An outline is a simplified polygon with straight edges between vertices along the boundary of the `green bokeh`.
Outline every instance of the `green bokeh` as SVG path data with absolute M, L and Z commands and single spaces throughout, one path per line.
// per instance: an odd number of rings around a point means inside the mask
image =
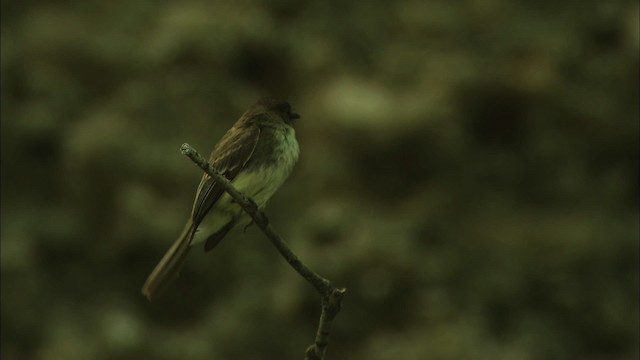
M 426 1 L 313 2 L 257 1 L 2 2 L 1 37 L 1 264 L 1 359 L 300 359 L 313 338 L 319 314 L 319 300 L 313 289 L 290 269 L 256 228 L 234 230 L 212 254 L 193 251 L 179 279 L 161 300 L 150 304 L 139 294 L 142 282 L 184 225 L 201 173 L 178 149 L 186 141 L 205 154 L 248 106 L 264 94 L 288 99 L 302 118 L 296 127 L 302 155 L 294 173 L 266 208 L 271 221 L 297 254 L 314 269 L 349 291 L 333 328 L 328 359 L 517 359 L 638 359 L 638 64 L 639 38 L 637 1 L 563 3 L 547 1 Z

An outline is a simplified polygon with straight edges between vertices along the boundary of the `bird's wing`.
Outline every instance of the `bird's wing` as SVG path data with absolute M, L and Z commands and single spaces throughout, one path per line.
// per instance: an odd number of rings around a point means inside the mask
M 256 147 L 260 134 L 260 129 L 257 125 L 244 123 L 240 128 L 235 126 L 226 133 L 214 149 L 209 160 L 213 167 L 229 180 L 232 181 L 244 167 L 251 157 Z M 192 211 L 192 218 L 196 228 L 207 213 L 223 194 L 224 190 L 215 180 L 205 173 L 199 185 Z

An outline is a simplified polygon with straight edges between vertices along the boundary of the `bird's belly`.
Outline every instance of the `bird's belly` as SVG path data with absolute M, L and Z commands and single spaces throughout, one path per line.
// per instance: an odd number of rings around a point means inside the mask
M 250 170 L 242 171 L 232 183 L 238 190 L 251 199 L 261 208 L 265 206 L 267 202 L 282 184 L 288 176 L 290 172 L 290 167 L 281 165 L 269 165 Z M 226 193 L 225 197 L 230 197 Z
M 275 133 L 277 146 L 268 150 L 271 155 L 262 161 L 250 160 L 238 174 L 232 182 L 236 189 L 254 201 L 259 208 L 264 208 L 269 200 L 290 174 L 294 165 L 298 160 L 299 149 L 294 129 L 290 127 L 284 131 Z M 192 243 L 200 243 L 217 232 L 230 222 L 235 220 L 238 227 L 249 223 L 250 217 L 242 211 L 241 207 L 225 192 L 205 216 L 198 227 Z
M 294 165 L 297 161 L 299 152 L 298 144 L 295 138 L 295 131 L 290 126 L 287 130 L 272 134 L 277 139 L 273 142 L 278 145 L 269 150 L 272 155 L 260 162 L 251 160 L 237 176 L 232 183 L 240 192 L 253 199 L 256 204 L 261 208 L 265 206 L 267 202 L 276 191 L 284 182 L 291 172 Z
M 229 204 L 226 206 L 214 206 L 204 217 L 197 228 L 192 240 L 192 245 L 201 243 L 224 227 L 228 223 L 233 220 L 236 215 L 239 211 L 239 207 L 236 211 L 233 204 Z
M 272 164 L 252 169 L 247 169 L 240 172 L 232 182 L 235 188 L 246 196 L 252 199 L 260 209 L 265 207 L 268 201 L 287 178 L 293 166 L 293 162 L 283 161 L 276 164 Z M 229 194 L 225 192 L 203 219 L 197 229 L 193 239 L 192 244 L 197 244 L 202 242 L 221 229 L 229 222 L 235 220 L 237 221 L 236 225 L 243 226 L 249 223 L 250 218 L 247 214 L 243 214 L 241 207 L 233 200 Z

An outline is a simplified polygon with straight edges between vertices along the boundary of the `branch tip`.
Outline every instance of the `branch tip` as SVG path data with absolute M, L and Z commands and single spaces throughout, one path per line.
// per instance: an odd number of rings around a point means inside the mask
M 187 155 L 191 152 L 192 148 L 188 143 L 183 143 L 180 148 L 180 150 L 183 155 Z

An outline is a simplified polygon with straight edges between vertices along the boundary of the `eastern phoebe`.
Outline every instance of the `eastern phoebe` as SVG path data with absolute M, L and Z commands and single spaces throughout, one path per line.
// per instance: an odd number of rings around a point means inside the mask
M 269 199 L 287 178 L 298 158 L 299 148 L 292 123 L 300 116 L 292 112 L 288 102 L 265 97 L 249 108 L 215 146 L 209 161 L 219 172 L 232 182 L 235 188 L 254 201 L 259 208 L 263 208 Z M 150 300 L 154 299 L 177 275 L 191 247 L 204 241 L 204 250 L 208 252 L 216 246 L 234 226 L 240 223 L 249 223 L 250 218 L 242 209 L 210 176 L 205 173 L 198 187 L 191 214 L 180 237 L 176 240 L 150 274 L 142 288 L 142 293 Z

